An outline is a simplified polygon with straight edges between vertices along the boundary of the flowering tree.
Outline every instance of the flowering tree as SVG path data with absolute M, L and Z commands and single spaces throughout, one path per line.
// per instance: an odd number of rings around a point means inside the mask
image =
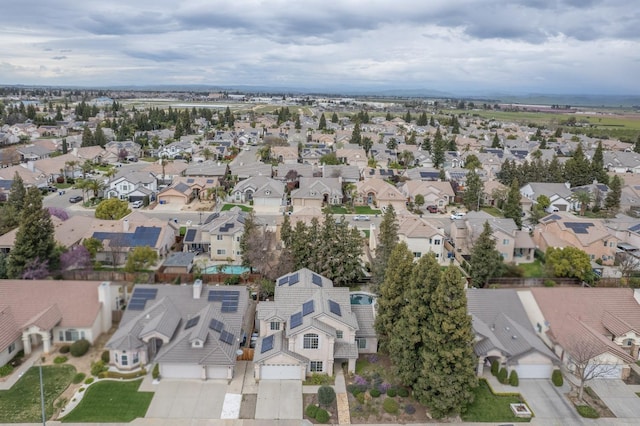
M 21 278 L 25 280 L 34 280 L 47 278 L 49 275 L 48 265 L 49 261 L 42 261 L 38 258 L 32 260 L 27 262 L 22 273 Z
M 91 264 L 91 256 L 89 251 L 85 246 L 80 245 L 78 246 L 72 246 L 69 250 L 65 252 L 60 255 L 60 262 L 61 270 L 64 271 L 74 269 L 81 269 L 88 268 Z
M 47 207 L 48 211 L 51 216 L 54 216 L 63 221 L 69 220 L 69 216 L 66 210 L 63 209 L 58 207 Z

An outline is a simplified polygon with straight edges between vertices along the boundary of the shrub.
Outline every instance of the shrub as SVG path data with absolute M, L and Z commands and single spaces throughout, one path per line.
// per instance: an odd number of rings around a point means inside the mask
M 329 413 L 325 410 L 319 407 L 316 413 L 315 418 L 318 423 L 326 423 L 328 422 L 330 418 Z
M 394 399 L 390 398 L 386 398 L 383 403 L 383 407 L 384 411 L 390 414 L 397 414 L 399 410 L 399 406 L 398 402 Z
M 411 415 L 415 413 L 416 411 L 415 407 L 412 405 L 406 405 L 404 409 L 405 413 Z
M 310 418 L 315 418 L 318 408 L 316 405 L 312 404 L 311 404 L 306 407 L 305 412 L 306 416 Z
M 156 363 L 152 371 L 152 378 L 157 380 L 160 376 L 159 369 L 159 364 Z
M 54 364 L 61 364 L 65 363 L 68 359 L 68 357 L 64 356 L 58 356 L 53 359 Z
M 405 388 L 399 388 L 397 391 L 398 396 L 405 398 L 409 396 L 409 390 Z
M 98 378 L 102 379 L 107 378 L 107 372 L 105 371 L 100 372 L 97 376 Z
M 379 390 L 381 394 L 385 394 L 391 388 L 391 384 L 387 383 L 388 382 L 383 382 L 383 383 L 379 385 L 377 389 Z
M 354 395 L 356 399 L 360 404 L 364 404 L 365 402 L 365 394 L 361 392 L 359 392 Z
M 320 404 L 324 406 L 328 406 L 335 401 L 336 395 L 334 389 L 330 386 L 322 385 L 318 390 L 318 400 Z
M 519 380 L 517 372 L 514 370 L 512 370 L 509 375 L 509 379 L 508 380 L 510 385 L 516 387 L 519 385 Z
M 595 409 L 590 406 L 586 405 L 577 405 L 576 408 L 578 412 L 582 417 L 595 419 L 600 417 L 598 413 Z
M 74 384 L 78 384 L 82 382 L 85 379 L 86 375 L 85 373 L 79 373 L 75 374 L 72 380 L 73 385 Z
M 556 284 L 555 281 L 549 279 L 545 279 L 543 283 L 545 287 L 555 287 Z
M 557 369 L 555 369 L 552 374 L 551 378 L 552 382 L 555 386 L 559 387 L 563 385 L 563 377 L 561 371 Z
M 227 285 L 238 285 L 240 282 L 240 276 L 238 275 L 230 275 L 232 276 L 228 277 L 224 280 L 224 284 Z
M 84 382 L 87 386 L 88 385 L 94 382 L 94 378 L 92 377 L 87 378 Z
M 499 361 L 498 360 L 494 360 L 491 364 L 491 374 L 495 377 L 497 377 L 500 367 Z
M 503 384 L 507 384 L 508 380 L 508 375 L 507 371 L 504 367 L 500 369 L 500 370 L 497 377 L 498 381 Z
M 62 355 L 63 354 L 69 353 L 70 349 L 70 345 L 64 345 L 60 347 L 59 351 Z
M 85 387 L 81 387 L 78 389 L 78 393 L 79 392 L 81 393 L 85 391 Z
M 85 355 L 89 349 L 90 345 L 89 341 L 85 339 L 81 339 L 76 341 L 70 346 L 70 353 L 75 357 L 79 357 Z
M 394 388 L 389 388 L 386 393 L 388 397 L 395 397 L 397 394 L 397 390 Z
M 370 396 L 374 398 L 378 398 L 381 394 L 381 392 L 377 389 L 371 389 L 369 392 Z
M 102 352 L 101 356 L 101 360 L 106 364 L 108 364 L 110 360 L 110 352 L 107 350 L 106 350 Z
M 3 365 L 5 366 L 0 367 L 0 377 L 4 377 L 7 376 L 13 372 L 14 367 L 10 364 Z
M 317 386 L 331 384 L 333 381 L 333 377 L 325 374 L 313 373 L 312 374 L 312 375 L 305 380 L 304 385 L 312 385 Z
M 91 365 L 91 372 L 92 376 L 96 376 L 100 377 L 101 374 L 106 372 L 107 368 L 102 360 L 94 361 Z

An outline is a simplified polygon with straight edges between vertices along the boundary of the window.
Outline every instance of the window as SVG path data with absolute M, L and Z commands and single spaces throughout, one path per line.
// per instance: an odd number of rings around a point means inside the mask
M 74 329 L 69 329 L 65 331 L 65 341 L 70 341 L 72 342 L 77 340 L 80 339 L 80 335 L 78 331 Z
M 614 247 L 614 242 L 610 242 L 609 246 L 612 247 Z
M 632 346 L 633 344 L 633 339 L 627 339 L 622 343 L 626 346 Z
M 217 252 L 218 255 L 222 255 L 226 254 L 226 250 L 224 249 L 218 249 Z
M 11 354 L 14 350 L 15 352 L 16 345 L 15 347 L 15 342 L 13 343 L 11 343 L 8 348 L 8 353 Z
M 271 323 L 270 321 L 270 329 L 276 331 L 280 330 L 280 322 L 276 321 L 272 321 Z
M 311 373 L 312 372 L 323 372 L 323 362 L 321 361 L 311 361 L 310 366 Z
M 413 252 L 414 259 L 415 258 L 420 258 L 421 256 L 421 252 Z
M 604 247 L 607 247 L 608 243 L 608 241 L 606 240 L 604 240 Z
M 139 362 L 139 353 L 137 352 L 136 351 L 133 355 L 133 364 L 138 364 Z
M 240 236 L 237 236 L 236 239 L 237 242 L 240 242 L 241 238 Z
M 119 356 L 118 353 L 116 353 L 114 354 L 115 362 L 115 363 L 119 363 L 119 359 L 118 361 Z
M 122 355 L 121 356 L 121 365 L 123 366 L 127 366 L 128 364 L 128 356 L 124 354 Z
M 221 235 L 217 235 L 217 240 L 219 241 L 223 240 L 223 236 Z
M 336 337 L 339 339 L 343 339 L 343 331 L 341 330 L 336 330 Z
M 356 342 L 358 349 L 366 349 L 367 347 L 367 343 L 366 339 L 360 338 L 356 338 Z
M 434 245 L 439 245 L 441 244 L 441 240 L 439 239 L 435 239 L 433 242 Z
M 503 239 L 503 245 L 508 245 L 509 243 L 509 239 Z
M 319 339 L 317 334 L 305 334 L 303 340 L 303 348 L 306 349 L 317 349 L 319 346 Z

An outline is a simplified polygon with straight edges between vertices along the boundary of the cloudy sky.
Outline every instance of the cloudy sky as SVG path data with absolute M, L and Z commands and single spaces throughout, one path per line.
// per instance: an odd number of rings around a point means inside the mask
M 253 1 L 249 0 L 2 0 L 0 19 L 0 84 L 74 85 L 91 86 L 167 84 L 254 85 L 309 89 L 355 88 L 388 89 L 433 89 L 457 94 L 502 93 L 640 94 L 640 8 L 635 0 L 288 0 Z

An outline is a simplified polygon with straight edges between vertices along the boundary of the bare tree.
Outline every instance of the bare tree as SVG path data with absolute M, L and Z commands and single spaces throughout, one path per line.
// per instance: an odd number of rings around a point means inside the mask
M 569 356 L 568 361 L 569 368 L 580 381 L 578 397 L 582 401 L 584 388 L 587 382 L 593 379 L 608 377 L 619 368 L 620 364 L 611 364 L 606 359 L 607 352 L 602 350 L 602 343 L 594 335 L 593 339 L 581 339 L 575 338 L 571 339 L 565 350 L 567 355 Z
M 628 253 L 621 253 L 618 257 L 618 268 L 623 278 L 626 278 L 627 285 L 629 285 L 631 276 L 640 269 L 640 260 L 634 256 Z
M 292 257 L 287 255 L 288 251 L 284 250 L 279 247 L 277 238 L 275 233 L 271 231 L 258 227 L 248 235 L 246 250 L 243 254 L 244 257 L 249 264 L 269 279 L 274 280 L 278 277 L 292 271 L 293 266 Z

